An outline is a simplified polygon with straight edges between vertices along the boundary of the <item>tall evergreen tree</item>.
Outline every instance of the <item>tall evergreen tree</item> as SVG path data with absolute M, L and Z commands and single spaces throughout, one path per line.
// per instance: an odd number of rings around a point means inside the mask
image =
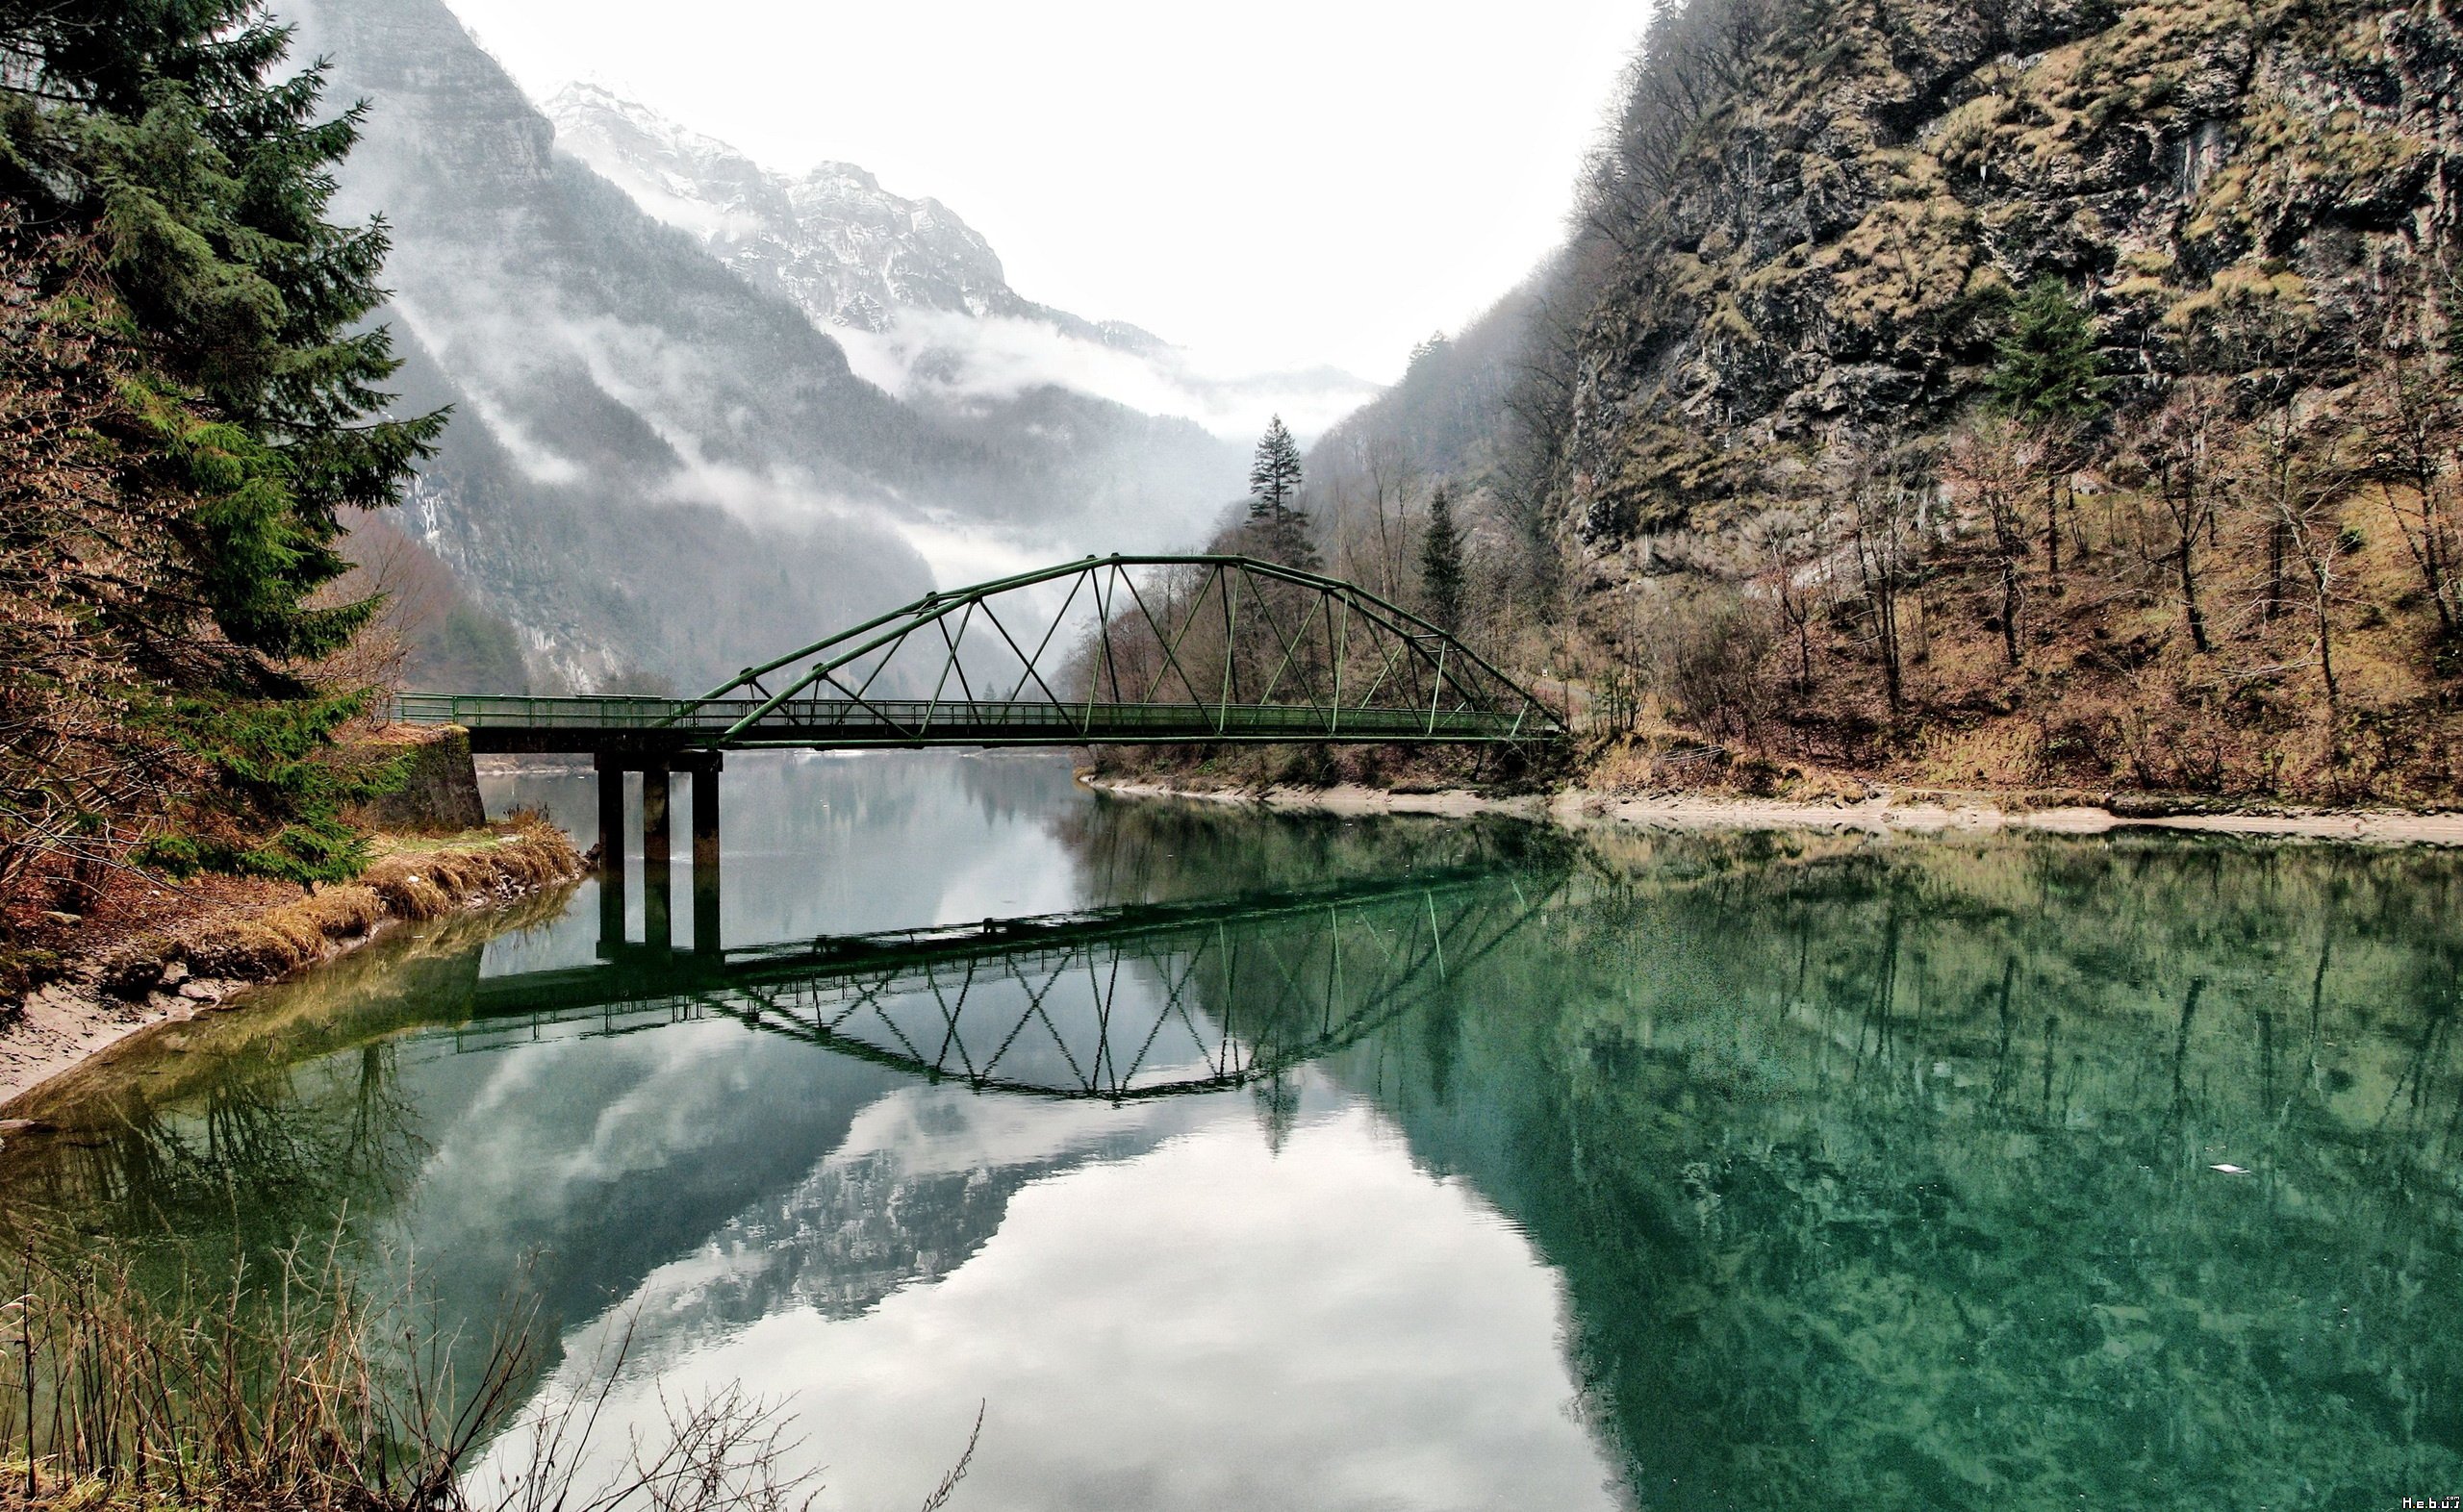
M 336 548 L 343 506 L 387 506 L 444 422 L 443 415 L 388 418 L 381 385 L 396 368 L 387 329 L 363 323 L 385 296 L 376 282 L 388 243 L 382 220 L 343 227 L 325 221 L 336 167 L 358 139 L 361 107 L 323 117 L 323 65 L 281 72 L 292 35 L 259 0 L 0 0 L 11 87 L 0 90 L 0 196 L 22 207 L 24 224 L 49 227 L 51 272 L 66 293 L 89 256 L 116 296 L 104 317 L 145 355 L 148 369 L 135 401 L 159 444 L 145 465 L 201 500 L 177 525 L 219 630 L 236 646 L 275 658 L 316 657 L 347 642 L 375 604 L 311 605 L 312 594 L 349 568 Z
M 2079 430 L 2103 413 L 2111 381 L 2102 374 L 2088 313 L 2060 280 L 2044 277 L 2030 284 L 2013 307 L 2010 328 L 1997 346 L 1995 364 L 1986 382 L 1996 407 L 2034 430 L 2044 440 L 2044 536 L 2046 574 L 2058 593 L 2061 574 L 2060 502 L 2069 472 L 2077 464 L 2075 446 Z
M 1279 416 L 1273 416 L 1257 446 L 1250 474 L 1251 496 L 1248 517 L 1248 534 L 1259 553 L 1283 565 L 1312 569 L 1318 565 L 1308 516 L 1296 503 L 1303 482 L 1303 466 L 1299 447 Z
M 2062 282 L 2044 277 L 2030 284 L 2013 306 L 2011 327 L 1997 345 L 1995 365 L 1988 378 L 1988 389 L 2000 408 L 2017 418 L 2034 424 L 2071 423 L 2092 419 L 2102 413 L 2111 381 L 2101 373 L 2090 315 Z
M 345 644 L 377 607 L 318 594 L 343 573 L 342 508 L 390 504 L 444 416 L 392 417 L 382 384 L 396 368 L 385 329 L 368 325 L 387 240 L 382 221 L 344 227 L 326 221 L 337 165 L 357 139 L 360 111 L 325 112 L 321 67 L 284 69 L 291 34 L 259 0 L 0 0 L 0 253 L 13 357 L 9 405 L 23 432 L 0 489 L 0 597 L 25 651 L 0 663 L 0 702 L 12 710 L 9 739 L 0 740 L 0 895 L 70 856 L 77 868 L 116 866 L 139 836 L 141 859 L 318 880 L 353 874 L 366 843 L 340 819 L 342 805 L 377 790 L 391 772 L 337 758 L 329 735 L 363 705 L 356 690 L 312 688 L 302 666 Z
M 1250 518 L 1255 521 L 1269 521 L 1290 512 L 1303 481 L 1302 457 L 1294 440 L 1278 415 L 1272 416 L 1256 448 L 1248 481 L 1252 490 Z
M 1449 633 L 1459 632 L 1464 581 L 1463 542 L 1453 517 L 1451 486 L 1441 480 L 1432 493 L 1421 553 L 1421 585 L 1427 618 Z

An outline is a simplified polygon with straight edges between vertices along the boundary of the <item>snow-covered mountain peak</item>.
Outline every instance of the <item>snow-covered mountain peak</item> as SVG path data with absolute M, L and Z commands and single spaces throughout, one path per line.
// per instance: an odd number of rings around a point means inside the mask
M 705 249 L 754 288 L 784 295 L 840 342 L 856 373 L 911 404 L 969 410 L 983 402 L 1005 404 L 1047 386 L 1092 395 L 1145 413 L 1190 419 L 1219 436 L 1240 441 L 1270 413 L 1333 418 L 1374 391 L 1355 377 L 1329 372 L 1224 375 L 1202 368 L 1188 354 L 1131 323 L 1092 320 L 1027 299 L 1013 290 L 990 242 L 942 201 L 895 194 L 860 164 L 825 160 L 796 176 L 765 168 L 738 150 L 598 86 L 574 84 L 546 102 L 559 148 L 619 187 L 647 214 L 697 238 Z
M 674 123 L 652 109 L 595 85 L 576 84 L 559 92 L 546 105 L 560 146 L 619 186 L 659 219 L 690 232 L 747 279 L 785 293 L 821 325 L 878 333 L 896 308 L 908 307 L 984 316 L 1055 317 L 1014 293 L 987 241 L 947 207 L 931 199 L 910 199 L 886 190 L 873 173 L 855 164 L 825 161 L 798 178 L 765 168 L 730 145 Z

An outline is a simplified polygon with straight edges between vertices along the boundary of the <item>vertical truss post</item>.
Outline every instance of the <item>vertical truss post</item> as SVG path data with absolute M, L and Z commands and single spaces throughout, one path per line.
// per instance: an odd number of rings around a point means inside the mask
M 1237 617 L 1233 600 L 1236 583 L 1242 574 L 1227 571 L 1222 574 L 1221 583 L 1224 624 L 1224 673 L 1221 697 L 1218 709 L 1217 733 L 1228 733 L 1228 710 L 1236 687 L 1235 679 L 1237 633 Z
M 1349 618 L 1349 605 L 1347 599 L 1342 603 L 1339 633 L 1336 627 L 1334 595 L 1328 595 L 1326 599 L 1329 627 L 1329 637 L 1333 659 L 1331 713 L 1329 726 L 1329 735 L 1339 733 L 1342 699 L 1342 676 Z

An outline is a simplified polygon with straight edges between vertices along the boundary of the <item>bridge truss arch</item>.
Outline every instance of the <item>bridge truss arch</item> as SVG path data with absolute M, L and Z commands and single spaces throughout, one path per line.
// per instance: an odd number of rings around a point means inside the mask
M 1341 742 L 1409 743 L 1513 743 L 1561 733 L 1561 720 L 1538 697 L 1442 628 L 1358 585 L 1268 561 L 1234 555 L 1117 555 L 1064 564 L 931 594 L 741 672 L 697 698 L 677 701 L 661 725 L 698 743 L 749 746 Z
M 1413 878 L 1190 903 L 1135 904 L 1064 915 L 738 947 L 703 956 L 635 946 L 615 964 L 483 977 L 473 985 L 455 1048 L 485 1049 L 564 1034 L 628 1034 L 686 1021 L 726 1019 L 933 1082 L 1048 1099 L 1127 1102 L 1250 1087 L 1353 1046 L 1462 977 L 1539 920 L 1587 895 L 1570 868 L 1548 866 L 1492 872 L 1472 867 Z

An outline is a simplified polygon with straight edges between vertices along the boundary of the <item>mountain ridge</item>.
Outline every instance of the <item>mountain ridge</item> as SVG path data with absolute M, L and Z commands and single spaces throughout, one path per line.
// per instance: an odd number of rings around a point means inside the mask
M 944 404 L 901 399 L 851 368 L 846 348 L 784 291 L 744 276 L 557 144 L 553 126 L 440 0 L 301 0 L 302 48 L 333 59 L 335 95 L 370 101 L 364 136 L 343 177 L 344 212 L 387 214 L 394 235 L 389 318 L 401 338 L 403 407 L 455 404 L 458 416 L 412 491 L 410 523 L 488 608 L 515 623 L 543 687 L 692 686 L 1022 553 L 1119 549 L 1194 533 L 1237 488 L 1237 452 L 1192 423 L 1030 382 Z
M 786 293 L 820 324 L 882 333 L 897 307 L 911 306 L 971 315 L 1041 320 L 1081 340 L 1146 353 L 1165 348 L 1162 339 L 1126 322 L 1088 319 L 1017 295 L 989 241 L 936 197 L 907 198 L 883 189 L 876 174 L 854 164 L 827 160 L 796 176 L 766 168 L 736 148 L 599 85 L 576 81 L 542 102 L 540 109 L 556 129 L 556 143 L 632 196 L 653 216 L 699 237 L 722 262 Z
M 765 167 L 741 150 L 600 85 L 568 84 L 541 106 L 557 127 L 557 144 L 757 287 L 785 295 L 845 348 L 858 374 L 910 404 L 940 414 L 969 417 L 1044 386 L 1106 399 L 1149 415 L 1191 420 L 1227 443 L 1243 448 L 1273 414 L 1284 414 L 1306 434 L 1323 427 L 1373 395 L 1374 387 L 1333 365 L 1252 373 L 1222 373 L 1156 334 L 1125 321 L 1088 318 L 1018 294 L 988 240 L 940 200 L 889 193 L 871 171 L 851 164 L 825 161 L 798 175 Z

